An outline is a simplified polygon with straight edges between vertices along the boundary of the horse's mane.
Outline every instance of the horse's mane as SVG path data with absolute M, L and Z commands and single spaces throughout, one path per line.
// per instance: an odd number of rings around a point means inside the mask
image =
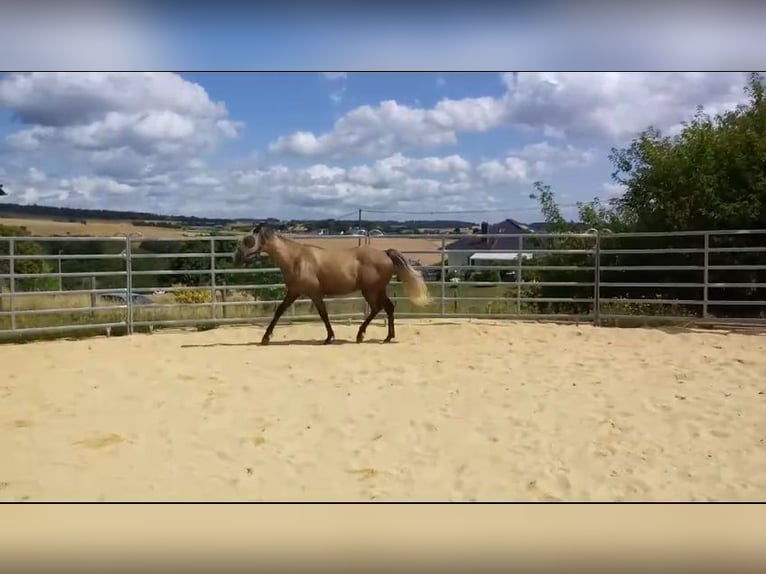
M 325 250 L 325 248 L 320 246 L 307 243 L 300 242 L 293 239 L 285 236 L 279 233 L 275 233 L 274 235 L 287 243 L 295 246 L 300 248 L 303 247 L 310 247 L 321 250 Z

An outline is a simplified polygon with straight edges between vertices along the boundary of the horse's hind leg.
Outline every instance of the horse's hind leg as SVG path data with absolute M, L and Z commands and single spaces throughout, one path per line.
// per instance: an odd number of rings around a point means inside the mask
M 369 296 L 365 294 L 365 298 L 370 306 L 371 311 L 359 328 L 356 339 L 356 343 L 361 343 L 364 339 L 364 335 L 368 326 L 382 308 L 381 301 L 381 295 L 377 294 L 374 296 Z
M 323 321 L 327 331 L 327 336 L 324 342 L 326 344 L 331 343 L 335 338 L 334 332 L 330 323 L 326 307 L 324 302 L 321 296 L 311 297 L 313 303 L 317 310 L 320 316 Z
M 381 297 L 381 304 L 387 315 L 388 321 L 388 332 L 387 336 L 384 340 L 384 343 L 390 342 L 395 336 L 394 319 L 394 304 L 384 291 Z

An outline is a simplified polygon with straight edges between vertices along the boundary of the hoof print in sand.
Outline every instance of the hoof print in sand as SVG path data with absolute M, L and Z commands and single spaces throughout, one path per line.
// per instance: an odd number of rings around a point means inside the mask
M 97 436 L 79 441 L 75 443 L 86 448 L 95 450 L 122 443 L 126 440 L 121 435 L 114 433 L 110 433 L 103 435 Z
M 373 468 L 363 468 L 361 469 L 357 469 L 349 471 L 349 472 L 358 476 L 359 480 L 367 480 L 375 478 L 379 475 L 379 471 Z

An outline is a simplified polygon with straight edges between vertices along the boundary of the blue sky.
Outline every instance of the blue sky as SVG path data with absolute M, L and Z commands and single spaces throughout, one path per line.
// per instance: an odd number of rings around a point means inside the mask
M 10 195 L 6 201 L 112 209 L 146 210 L 166 213 L 252 218 L 265 217 L 333 217 L 366 208 L 385 211 L 396 220 L 421 211 L 426 218 L 444 217 L 444 212 L 485 211 L 460 216 L 468 219 L 539 219 L 536 203 L 528 197 L 537 179 L 549 184 L 571 215 L 574 203 L 596 197 L 607 199 L 622 192 L 610 179 L 609 148 L 626 144 L 651 123 L 672 133 L 701 104 L 714 113 L 733 106 L 743 99 L 744 76 L 739 73 L 318 73 L 94 73 L 59 72 L 0 75 L 0 133 L 2 149 L 1 177 Z

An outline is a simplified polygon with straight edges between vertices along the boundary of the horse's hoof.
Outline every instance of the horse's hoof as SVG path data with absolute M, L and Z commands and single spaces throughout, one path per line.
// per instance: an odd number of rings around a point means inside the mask
M 392 341 L 393 339 L 393 337 L 388 337 L 384 339 L 383 343 L 388 343 Z
M 270 341 L 270 339 L 266 337 L 263 337 L 261 341 L 261 345 L 264 346 L 268 345 Z
M 364 336 L 362 335 L 358 335 L 356 339 L 356 343 L 362 343 L 364 340 Z
M 324 345 L 328 345 L 334 342 L 335 338 L 333 337 L 329 337 L 324 341 Z

